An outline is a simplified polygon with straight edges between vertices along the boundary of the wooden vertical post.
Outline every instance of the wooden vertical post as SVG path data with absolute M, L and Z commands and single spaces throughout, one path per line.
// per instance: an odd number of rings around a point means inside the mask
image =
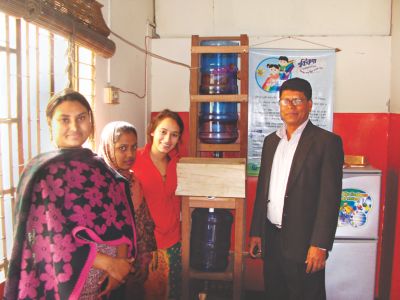
M 197 146 L 198 142 L 198 129 L 199 103 L 190 100 L 190 112 L 189 116 L 190 130 L 189 155 L 192 156 L 198 156 Z M 199 54 L 193 53 L 191 55 L 190 85 L 190 95 L 195 95 L 199 94 L 199 77 L 200 61 Z M 199 44 L 199 36 L 195 35 L 192 38 L 192 47 Z
M 240 157 L 247 157 L 248 135 L 248 101 L 245 102 L 241 101 L 240 104 L 240 118 L 239 122 L 240 134 Z M 240 54 L 240 93 L 243 94 L 248 95 L 248 75 L 249 55 L 248 51 Z M 240 38 L 241 45 L 247 45 L 249 44 L 247 35 L 241 35 Z
M 190 237 L 191 221 L 189 201 L 189 197 L 182 197 L 182 299 L 189 299 L 189 289 L 190 281 L 189 277 L 190 267 Z

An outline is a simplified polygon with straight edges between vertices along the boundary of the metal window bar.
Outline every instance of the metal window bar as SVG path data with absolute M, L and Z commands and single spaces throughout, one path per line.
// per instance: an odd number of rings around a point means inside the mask
M 4 122 L 5 126 L 1 129 L 7 131 L 8 139 L 8 150 L 9 156 L 8 162 L 9 166 L 8 167 L 10 174 L 1 174 L 1 193 L 0 210 L 1 238 L 0 236 L 2 251 L 2 269 L 7 272 L 7 247 L 6 240 L 7 236 L 6 227 L 5 214 L 4 199 L 6 195 L 3 190 L 4 188 L 5 176 L 9 177 L 8 178 L 9 186 L 13 188 L 12 180 L 13 176 L 12 161 L 12 141 L 11 128 L 13 123 L 16 123 L 17 120 L 13 119 L 11 114 L 10 95 L 10 76 L 6 76 L 5 80 L 6 98 L 7 103 L 8 101 L 6 117 L 9 118 Z M 9 16 L 5 16 L 5 37 L 6 69 L 6 74 L 9 75 L 11 70 L 10 63 L 10 38 L 9 33 L 10 27 Z M 1 173 L 3 173 L 3 166 L 1 162 Z M 3 143 L 5 139 L 2 138 Z M 3 163 L 3 156 L 1 160 Z
M 22 70 L 22 55 L 21 50 L 22 52 L 21 41 L 21 20 L 17 18 L 16 23 L 16 46 L 17 50 L 16 71 L 16 85 L 17 91 L 16 95 L 17 105 L 17 115 L 18 123 L 17 121 L 18 144 L 17 142 L 18 148 L 18 172 L 20 175 L 23 170 L 24 160 L 24 149 L 23 138 L 22 115 L 22 80 L 21 76 Z M 14 182 L 12 181 L 11 186 L 15 186 Z
M 26 88 L 25 92 L 26 98 L 26 111 L 29 112 L 31 111 L 31 95 L 30 91 L 31 87 L 31 83 L 30 80 L 26 80 L 26 85 L 25 83 Z M 30 158 L 32 157 L 32 137 L 31 133 L 30 126 L 28 126 L 28 130 L 25 131 L 27 136 L 27 157 Z M 30 78 L 30 56 L 29 45 L 25 45 L 25 52 L 26 62 L 25 60 L 26 72 L 27 78 Z M 27 22 L 23 22 L 25 36 L 23 37 L 25 41 L 29 41 L 29 25 Z M 26 124 L 31 124 L 32 120 L 31 115 L 32 114 L 28 113 L 26 115 Z
M 78 65 L 81 66 L 91 66 L 91 71 L 90 78 L 85 77 L 80 75 L 79 72 L 80 68 L 78 68 L 79 88 L 79 90 L 81 90 L 82 82 L 90 82 L 90 93 L 85 95 L 92 106 L 94 112 L 94 107 L 95 87 L 95 57 L 93 52 L 90 59 L 90 62 L 88 63 L 84 61 L 79 61 L 78 59 Z
M 39 80 L 40 76 L 39 67 L 40 63 L 39 48 L 39 31 L 37 26 L 35 26 L 35 47 L 36 61 L 35 59 L 36 64 L 35 68 L 36 82 L 36 113 L 37 133 L 41 133 L 40 114 L 40 82 Z M 37 134 L 37 146 L 36 144 L 37 149 L 37 153 L 40 153 L 41 138 L 41 134 Z

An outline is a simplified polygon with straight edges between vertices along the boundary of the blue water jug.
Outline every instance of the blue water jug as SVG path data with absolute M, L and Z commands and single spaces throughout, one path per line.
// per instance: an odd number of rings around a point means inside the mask
M 233 221 L 233 217 L 229 210 L 221 209 L 196 208 L 192 213 L 192 223 L 190 243 L 190 266 L 196 270 L 210 272 L 222 272 L 226 270 L 229 262 L 229 254 L 231 234 L 231 229 Z
M 223 144 L 234 143 L 238 137 L 238 128 L 237 124 L 238 118 L 238 114 L 237 103 L 229 102 L 208 102 L 200 104 L 199 129 L 199 137 L 202 143 L 217 144 Z M 238 58 L 236 53 L 209 53 L 201 55 L 201 68 L 200 85 L 199 94 L 238 94 L 237 75 L 237 64 Z M 200 43 L 203 46 L 229 46 L 238 45 L 238 42 L 233 41 L 207 40 Z
M 199 94 L 238 94 L 237 75 L 238 70 L 237 65 L 238 58 L 236 53 L 207 53 L 201 55 L 201 66 L 200 87 Z M 201 42 L 200 45 L 205 46 L 233 46 L 238 45 L 239 42 L 231 41 L 207 40 Z
M 238 107 L 237 103 L 225 102 L 204 102 L 200 105 L 199 128 L 199 138 L 203 143 L 216 144 L 223 144 L 234 143 L 238 137 Z

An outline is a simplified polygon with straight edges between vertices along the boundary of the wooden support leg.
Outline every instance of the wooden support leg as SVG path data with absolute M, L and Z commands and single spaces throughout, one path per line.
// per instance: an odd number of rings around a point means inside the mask
M 190 265 L 189 267 L 190 251 L 190 235 L 191 223 L 190 214 L 189 197 L 183 197 L 182 200 L 182 299 L 189 299 L 189 273 Z
M 237 300 L 241 299 L 242 293 L 242 286 L 243 256 L 244 233 L 245 221 L 244 223 L 245 218 L 244 209 L 244 199 L 237 198 L 235 202 L 236 206 L 235 217 L 235 235 L 234 258 L 234 263 L 233 286 L 233 299 Z

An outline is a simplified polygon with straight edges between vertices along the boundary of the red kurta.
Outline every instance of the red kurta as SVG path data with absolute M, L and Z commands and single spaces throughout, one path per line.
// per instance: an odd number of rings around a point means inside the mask
M 155 224 L 155 236 L 158 248 L 163 249 L 171 247 L 176 243 L 181 240 L 180 218 L 181 198 L 175 195 L 175 191 L 177 186 L 177 180 L 176 165 L 180 157 L 178 152 L 174 149 L 168 153 L 170 160 L 167 167 L 165 182 L 160 173 L 152 161 L 150 156 L 151 144 L 146 144 L 145 147 L 138 150 L 133 170 L 136 177 L 142 185 L 144 196 L 147 202 L 150 212 Z

